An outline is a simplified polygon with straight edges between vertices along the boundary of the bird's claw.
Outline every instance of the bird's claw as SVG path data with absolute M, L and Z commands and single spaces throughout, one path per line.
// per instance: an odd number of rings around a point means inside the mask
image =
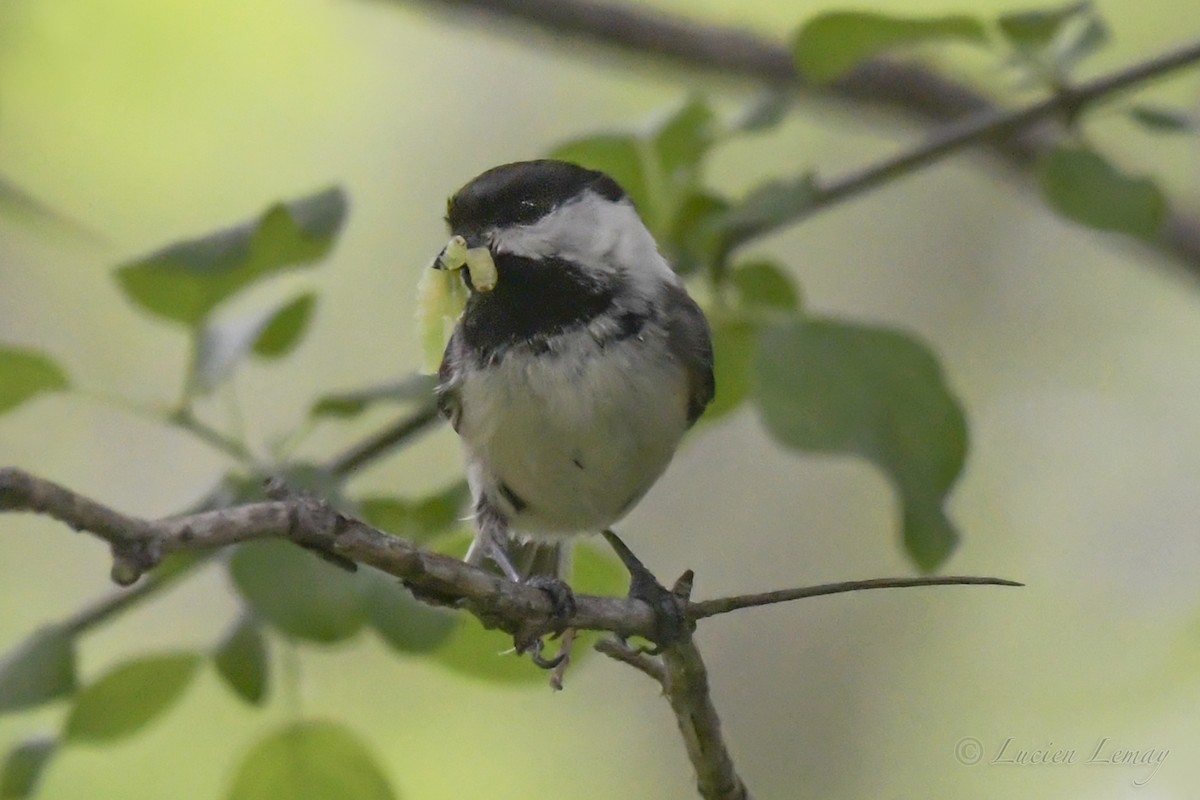
M 540 590 L 548 596 L 552 606 L 552 618 L 556 621 L 567 621 L 575 615 L 577 608 L 574 592 L 566 582 L 558 578 L 542 575 L 537 575 L 529 578 L 525 581 L 526 585 Z
M 686 591 L 690 589 L 690 571 L 679 582 L 680 591 L 673 591 L 662 585 L 614 532 L 607 530 L 602 533 L 631 575 L 628 596 L 646 603 L 652 610 L 655 620 L 654 648 L 637 648 L 638 652 L 651 656 L 659 655 L 666 647 L 689 636 L 695 628 L 695 623 L 688 618 L 686 612 Z

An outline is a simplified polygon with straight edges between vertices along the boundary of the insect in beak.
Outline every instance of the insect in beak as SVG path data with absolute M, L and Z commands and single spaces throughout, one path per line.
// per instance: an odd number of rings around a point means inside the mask
M 489 292 L 495 288 L 498 277 L 494 261 L 489 249 L 485 246 L 470 248 L 462 235 L 454 235 L 432 264 L 434 269 L 454 271 L 466 267 L 470 275 L 472 285 L 476 291 Z

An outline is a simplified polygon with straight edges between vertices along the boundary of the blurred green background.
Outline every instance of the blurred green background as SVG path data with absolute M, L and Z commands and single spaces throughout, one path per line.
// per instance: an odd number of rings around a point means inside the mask
M 973 447 L 950 509 L 965 535 L 946 572 L 998 575 L 1028 582 L 1025 589 L 953 588 L 850 595 L 740 613 L 706 622 L 698 633 L 727 735 L 745 779 L 759 797 L 1188 798 L 1200 782 L 1195 704 L 1200 697 L 1200 490 L 1200 283 L 1139 247 L 1060 222 L 985 160 L 962 156 L 813 219 L 759 247 L 791 266 L 812 311 L 913 330 L 934 345 L 968 412 Z M 698 91 L 729 113 L 753 97 L 754 86 L 609 53 L 415 3 L 293 1 L 11 0 L 0 7 L 0 172 L 99 236 L 58 238 L 0 221 L 0 341 L 48 350 L 98 399 L 52 395 L 0 419 L 0 463 L 19 465 L 139 515 L 171 514 L 196 499 L 226 464 L 208 448 L 102 400 L 115 394 L 151 404 L 172 402 L 188 345 L 179 332 L 132 310 L 109 273 L 125 257 L 256 214 L 266 203 L 341 183 L 353 201 L 349 224 L 329 265 L 286 280 L 321 292 L 315 328 L 298 353 L 281 365 L 245 369 L 235 384 L 244 426 L 260 442 L 289 431 L 318 392 L 386 381 L 415 368 L 414 290 L 419 270 L 444 242 L 444 197 L 486 166 L 540 155 L 565 138 L 652 121 Z M 277 695 L 265 713 L 249 712 L 207 671 L 179 708 L 141 735 L 111 747 L 73 747 L 53 763 L 40 798 L 218 798 L 246 746 L 295 713 L 345 720 L 367 740 L 404 797 L 693 797 L 692 777 L 667 706 L 643 676 L 597 657 L 569 673 L 567 691 L 483 684 L 392 653 L 366 634 L 347 646 L 298 649 L 296 697 Z M 751 409 L 694 437 L 662 481 L 620 529 L 634 550 L 665 578 L 695 568 L 698 597 L 912 572 L 899 546 L 893 498 L 882 478 L 861 460 L 796 457 L 769 441 Z M 96 541 L 34 517 L 4 517 L 0 539 L 0 647 L 108 592 L 108 554 Z M 709 181 L 734 193 L 767 176 L 814 167 L 833 176 L 914 142 L 915 130 L 843 108 L 804 103 L 780 129 L 722 149 Z M 134 652 L 210 646 L 237 609 L 223 573 L 216 569 L 84 640 L 85 678 Z M 1200 145 L 1194 137 L 1151 138 L 1102 109 L 1087 128 L 1126 169 L 1161 176 L 1176 206 L 1200 214 Z M 1200 35 L 1200 12 L 1190 0 L 1099 2 L 1117 37 L 1083 72 L 1116 68 Z M 442 486 L 461 470 L 455 437 L 444 429 L 356 480 L 354 490 L 414 494 Z M 828 5 L 673 0 L 657 6 L 778 36 Z M 988 763 L 1010 736 L 1013 748 L 1118 748 L 1170 750 L 1160 769 L 1110 765 L 1017 766 Z M 0 717 L 0 747 L 57 724 L 61 709 Z M 325 428 L 303 446 L 316 457 L 387 419 L 371 415 L 355 425 Z M 1198 107 L 1200 80 L 1194 72 L 1146 90 L 1145 96 Z M 958 53 L 958 73 L 1000 92 L 1006 77 L 982 58 Z M 898 0 L 870 6 L 899 13 L 959 9 Z M 981 743 L 984 762 L 970 767 L 956 758 L 968 736 Z M 219 420 L 229 413 L 221 397 L 202 409 Z M 986 0 L 973 13 L 1013 8 Z

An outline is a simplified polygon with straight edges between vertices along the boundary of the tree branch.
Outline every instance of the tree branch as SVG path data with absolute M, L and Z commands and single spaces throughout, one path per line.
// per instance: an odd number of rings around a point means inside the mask
M 346 476 L 366 464 L 378 458 L 395 447 L 408 442 L 442 420 L 434 403 L 430 402 L 416 411 L 400 419 L 392 425 L 349 448 L 346 452 L 332 460 L 327 468 L 330 473 L 337 476 Z
M 638 599 L 577 595 L 574 612 L 569 619 L 556 618 L 548 595 L 536 587 L 512 582 L 448 556 L 434 553 L 341 514 L 322 501 L 298 496 L 154 520 L 126 515 L 50 481 L 16 468 L 0 468 L 0 512 L 31 512 L 45 515 L 105 540 L 113 550 L 113 580 L 128 586 L 171 554 L 192 554 L 195 563 L 217 548 L 255 539 L 281 538 L 357 563 L 368 564 L 400 579 L 422 601 L 461 608 L 478 617 L 485 626 L 503 629 L 521 644 L 566 628 L 612 632 L 620 641 L 602 642 L 596 648 L 659 681 L 671 706 L 697 777 L 698 790 L 707 800 L 750 800 L 749 792 L 734 769 L 710 695 L 706 668 L 689 631 L 678 640 L 667 643 L 658 659 L 623 644 L 632 635 L 652 640 L 662 628 L 648 604 Z M 960 583 L 1021 585 L 998 578 L 964 578 L 873 579 L 692 603 L 686 596 L 691 580 L 683 581 L 672 591 L 686 620 L 695 620 L 748 607 L 861 589 Z M 124 606 L 129 600 L 157 590 L 190 567 L 176 564 L 175 569 L 144 581 L 141 587 L 78 616 L 67 625 L 75 632 L 85 630 Z
M 619 2 L 587 0 L 422 0 L 425 5 L 443 9 L 464 10 L 539 29 L 560 38 L 582 39 L 636 55 L 666 59 L 679 65 L 772 85 L 789 87 L 820 97 L 887 109 L 924 124 L 957 123 L 932 135 L 927 143 L 827 187 L 834 195 L 825 205 L 848 198 L 971 144 L 985 144 L 1033 188 L 1035 179 L 1029 170 L 1041 155 L 1059 139 L 1059 132 L 1033 124 L 1066 108 L 1060 96 L 1019 111 L 1007 111 L 976 90 L 947 79 L 921 67 L 879 59 L 866 62 L 828 86 L 812 86 L 798 71 L 787 47 L 747 30 L 704 23 Z M 1195 278 L 1200 278 L 1200 220 L 1173 212 L 1152 247 L 1180 265 Z M 1196 61 L 1197 43 L 1086 85 L 1099 92 L 1088 101 L 1140 83 Z M 1104 81 L 1119 78 L 1114 85 L 1104 87 Z M 579 47 L 563 48 L 577 55 Z

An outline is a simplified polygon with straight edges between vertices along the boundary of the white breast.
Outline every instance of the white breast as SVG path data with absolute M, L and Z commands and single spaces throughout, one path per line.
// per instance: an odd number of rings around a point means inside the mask
M 666 468 L 687 426 L 686 380 L 682 368 L 666 356 L 665 347 L 649 346 L 662 331 L 647 331 L 645 337 L 609 342 L 602 352 L 592 337 L 579 333 L 559 338 L 558 344 L 572 349 L 534 356 L 514 351 L 483 372 L 471 368 L 463 378 L 460 432 L 467 453 L 471 483 L 476 492 L 482 491 L 505 509 L 516 532 L 550 535 L 598 531 L 616 522 L 640 499 Z M 528 505 L 519 511 L 501 489 L 501 484 Z

